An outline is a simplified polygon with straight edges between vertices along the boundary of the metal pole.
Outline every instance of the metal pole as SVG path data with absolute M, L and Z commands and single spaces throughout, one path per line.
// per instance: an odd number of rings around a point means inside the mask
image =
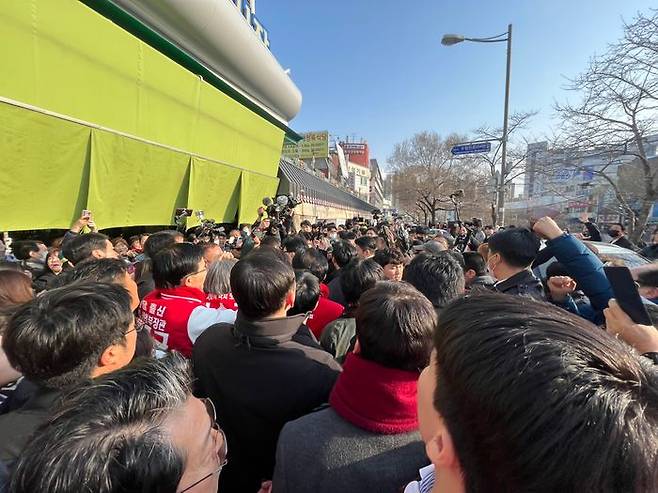
M 509 101 L 511 65 L 512 31 L 512 24 L 509 23 L 507 37 L 507 52 L 506 75 L 505 91 L 504 114 L 502 142 L 501 170 L 498 197 L 498 215 L 501 227 L 505 224 L 505 184 L 507 176 L 507 157 L 506 153 L 507 149 L 508 131 Z

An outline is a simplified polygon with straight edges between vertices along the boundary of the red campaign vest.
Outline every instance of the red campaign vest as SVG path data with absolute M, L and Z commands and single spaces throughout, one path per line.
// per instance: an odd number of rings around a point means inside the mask
M 337 319 L 343 314 L 344 310 L 343 306 L 326 298 L 320 297 L 317 307 L 312 313 L 306 324 L 315 336 L 317 340 L 319 340 L 323 331 L 327 324 Z
M 141 302 L 138 313 L 137 325 L 148 329 L 157 344 L 156 348 L 164 351 L 175 350 L 190 358 L 193 344 L 188 331 L 190 316 L 196 308 L 206 306 L 206 296 L 204 292 L 195 288 L 177 287 L 173 289 L 157 289 L 148 294 Z
M 238 306 L 236 302 L 231 293 L 221 295 L 209 294 L 207 296 L 207 305 L 212 308 L 224 308 L 229 310 L 238 311 Z

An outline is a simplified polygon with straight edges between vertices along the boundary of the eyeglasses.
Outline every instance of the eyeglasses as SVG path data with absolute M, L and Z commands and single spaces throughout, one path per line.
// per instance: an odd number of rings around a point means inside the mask
M 124 333 L 124 336 L 134 331 L 135 332 L 140 332 L 142 331 L 144 326 L 135 324 L 134 328 L 129 330 Z
M 183 277 L 185 278 L 193 276 L 200 274 L 204 272 L 207 272 L 207 268 L 203 268 L 205 269 L 202 269 L 193 273 L 191 273 Z
M 200 400 L 204 403 L 207 412 L 211 419 L 211 428 L 217 431 L 221 435 L 222 443 L 218 456 L 220 464 L 218 469 L 208 474 L 182 490 L 178 493 L 183 493 L 193 488 L 202 482 L 210 478 L 216 474 L 220 474 L 223 467 L 225 467 L 228 462 L 227 457 L 228 451 L 226 435 L 216 422 L 216 410 L 212 401 L 207 398 L 201 398 Z

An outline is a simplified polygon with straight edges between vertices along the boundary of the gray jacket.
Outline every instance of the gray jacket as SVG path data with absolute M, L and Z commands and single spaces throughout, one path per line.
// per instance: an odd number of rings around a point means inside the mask
M 273 481 L 273 493 L 362 493 L 366 492 L 389 493 L 398 493 L 403 490 L 405 485 L 416 478 L 419 469 L 428 463 L 424 446 L 417 431 L 394 435 L 382 435 L 363 430 L 345 421 L 329 407 L 286 424 L 279 437 Z

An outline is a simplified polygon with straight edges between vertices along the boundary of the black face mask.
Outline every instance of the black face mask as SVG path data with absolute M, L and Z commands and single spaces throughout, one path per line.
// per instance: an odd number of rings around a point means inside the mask
M 621 236 L 621 231 L 609 229 L 607 232 L 610 237 L 616 238 Z

